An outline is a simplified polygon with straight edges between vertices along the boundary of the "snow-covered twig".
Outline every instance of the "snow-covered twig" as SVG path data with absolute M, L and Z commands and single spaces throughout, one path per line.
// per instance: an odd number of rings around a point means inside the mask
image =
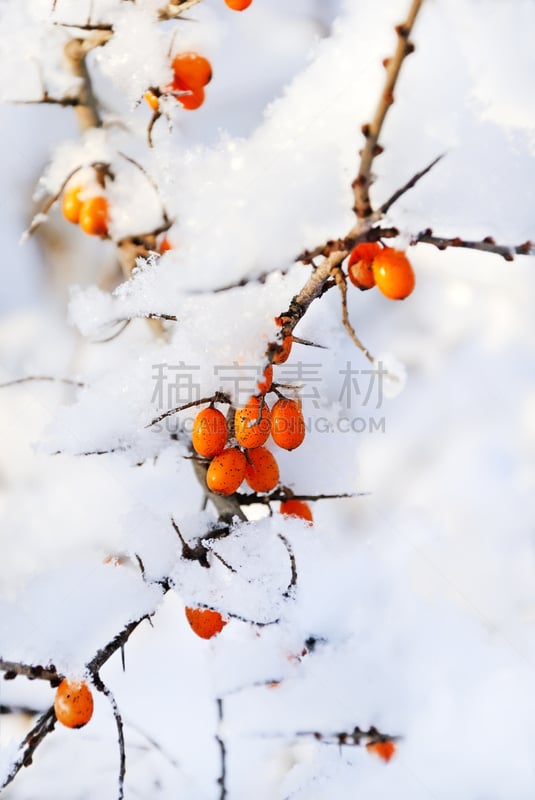
M 104 694 L 110 703 L 116 724 L 118 737 L 119 755 L 120 761 L 119 765 L 118 788 L 118 800 L 123 800 L 124 796 L 124 780 L 126 772 L 126 759 L 123 722 L 117 703 L 113 694 L 109 688 L 103 682 L 97 671 L 91 673 L 94 686 L 100 692 Z
M 0 786 L 0 791 L 12 782 L 22 767 L 26 767 L 31 765 L 34 753 L 38 746 L 44 739 L 55 727 L 56 719 L 53 705 L 45 713 L 41 715 L 35 724 L 26 736 L 20 745 L 19 752 L 8 773 L 4 780 Z
M 220 775 L 217 781 L 220 788 L 219 800 L 224 800 L 227 795 L 226 780 L 226 746 L 221 734 L 221 730 L 224 720 L 224 713 L 223 698 L 216 698 L 218 729 L 215 736 L 220 752 L 221 768 Z
M 18 676 L 23 676 L 32 680 L 39 679 L 49 681 L 53 686 L 57 686 L 61 680 L 61 676 L 59 676 L 56 667 L 52 664 L 45 667 L 38 665 L 30 665 L 18 662 L 11 661 L 0 658 L 0 671 L 4 672 L 4 680 L 11 680 Z

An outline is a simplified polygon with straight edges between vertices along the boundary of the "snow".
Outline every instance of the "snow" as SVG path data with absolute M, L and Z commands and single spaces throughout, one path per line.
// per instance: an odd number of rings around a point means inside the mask
M 79 135 L 70 109 L 35 105 L 2 107 L 3 181 L 0 347 L 0 384 L 25 376 L 69 378 L 84 386 L 35 380 L 0 389 L 0 657 L 83 675 L 87 664 L 126 624 L 146 616 L 125 646 L 126 670 L 117 652 L 101 670 L 124 718 L 127 760 L 125 797 L 210 799 L 220 796 L 218 731 L 227 748 L 227 797 L 238 798 L 436 798 L 528 800 L 535 790 L 533 520 L 534 504 L 533 257 L 507 262 L 492 254 L 419 245 L 409 251 L 417 277 L 416 291 L 402 303 L 348 289 L 349 312 L 359 336 L 391 377 L 376 378 L 343 329 L 336 289 L 313 303 L 295 333 L 327 349 L 294 344 L 291 359 L 274 370 L 279 383 L 300 384 L 308 437 L 290 454 L 271 444 L 285 484 L 298 494 L 356 494 L 314 503 L 314 526 L 254 506 L 220 539 L 189 460 L 193 407 L 151 427 L 151 420 L 168 409 L 223 389 L 237 405 L 249 394 L 277 332 L 274 320 L 311 274 L 295 257 L 303 249 L 347 233 L 353 224 L 351 184 L 356 172 L 362 125 L 372 114 L 384 76 L 381 60 L 396 46 L 393 26 L 405 16 L 408 0 L 374 3 L 256 0 L 245 13 L 231 13 L 222 1 L 205 0 L 187 12 L 188 21 L 156 23 L 157 1 L 64 3 L 3 1 L 0 15 L 2 100 L 38 99 L 44 87 L 55 97 L 77 85 L 62 67 L 61 48 L 75 30 L 52 23 L 113 23 L 117 34 L 88 58 L 105 125 Z M 414 33 L 416 52 L 407 59 L 381 139 L 386 151 L 376 161 L 372 200 L 379 203 L 439 154 L 446 157 L 392 208 L 387 222 L 401 228 L 400 247 L 422 228 L 473 239 L 488 235 L 509 246 L 533 237 L 533 119 L 531 98 L 533 2 L 437 0 L 424 5 Z M 95 690 L 95 717 L 82 731 L 55 730 L 4 794 L 10 800 L 113 797 L 118 776 L 117 734 L 109 702 Z M 18 246 L 22 231 L 73 171 L 88 195 L 99 190 L 93 163 L 110 164 L 105 190 L 111 209 L 111 242 L 93 241 L 51 209 L 36 235 Z M 152 113 L 141 99 L 146 88 L 169 82 L 171 56 L 188 49 L 203 51 L 215 68 L 203 108 L 190 113 L 168 100 L 170 122 L 158 120 L 149 150 L 145 132 Z M 160 227 L 168 212 L 173 251 L 140 260 L 128 281 L 115 268 L 116 242 Z M 360 748 L 338 747 L 299 733 L 352 731 L 356 725 L 399 736 L 397 755 L 387 764 Z M 0 680 L 0 704 L 46 710 L 54 700 L 48 683 Z M 0 716 L 0 776 L 4 776 L 32 719 L 20 712 Z M 186 621 L 184 606 L 216 608 L 228 621 L 222 633 L 208 642 L 197 638 Z M 203 536 L 211 567 L 184 558 L 172 519 L 190 545 Z M 142 316 L 175 315 L 158 338 Z M 223 702 L 224 719 L 218 728 L 216 698 Z M 298 578 L 291 587 L 291 552 Z

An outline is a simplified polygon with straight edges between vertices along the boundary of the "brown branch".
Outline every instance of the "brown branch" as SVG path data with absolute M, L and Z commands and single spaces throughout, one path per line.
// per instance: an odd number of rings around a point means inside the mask
M 471 249 L 494 254 L 499 255 L 507 261 L 514 261 L 514 255 L 535 255 L 535 244 L 529 240 L 519 245 L 514 245 L 510 246 L 497 244 L 491 236 L 487 236 L 483 240 L 477 241 L 464 240 L 459 237 L 446 238 L 433 235 L 433 231 L 429 228 L 412 237 L 410 243 L 411 246 L 421 243 L 434 245 L 438 250 L 444 250 L 450 247 Z
M 368 731 L 361 730 L 357 725 L 351 732 L 329 733 L 322 733 L 318 731 L 299 731 L 294 734 L 298 737 L 311 737 L 326 744 L 333 744 L 339 746 L 357 746 L 399 741 L 400 737 L 381 733 L 376 727 L 371 726 Z
M 359 220 L 368 218 L 374 213 L 370 201 L 369 191 L 372 180 L 372 167 L 374 159 L 382 152 L 382 148 L 379 144 L 379 139 L 384 121 L 388 111 L 394 100 L 394 91 L 404 59 L 415 49 L 409 38 L 423 0 L 412 0 L 408 16 L 404 23 L 395 27 L 398 38 L 396 50 L 393 57 L 386 62 L 386 80 L 373 119 L 370 123 L 363 126 L 362 131 L 365 138 L 365 144 L 362 150 L 358 174 L 353 184 L 355 205 L 354 209 Z
M 308 264 L 312 263 L 314 259 L 320 256 L 327 257 L 334 253 L 344 251 L 348 253 L 358 244 L 364 242 L 376 242 L 386 238 L 394 238 L 399 236 L 399 230 L 394 227 L 382 228 L 384 227 L 374 227 L 357 233 L 353 233 L 343 238 L 328 241 L 324 244 L 316 248 L 311 251 L 307 250 L 303 251 L 295 260 Z
M 69 69 L 73 75 L 81 80 L 80 90 L 78 95 L 80 103 L 75 107 L 75 111 L 80 129 L 84 132 L 90 129 L 102 126 L 102 122 L 98 109 L 98 104 L 93 92 L 91 80 L 86 62 L 86 55 L 94 48 L 105 45 L 110 39 L 112 35 L 112 31 L 107 30 L 103 31 L 96 31 L 90 36 L 84 39 L 73 38 L 65 46 L 64 51 Z
M 240 506 L 246 506 L 256 504 L 268 504 L 272 502 L 284 502 L 290 499 L 302 501 L 316 501 L 326 499 L 338 499 L 351 498 L 363 496 L 367 496 L 371 493 L 365 492 L 338 494 L 315 494 L 317 495 L 295 493 L 283 486 L 282 488 L 267 495 L 259 495 L 255 493 L 249 494 L 237 493 L 235 496 Z
M 24 676 L 31 680 L 39 679 L 49 681 L 52 685 L 57 686 L 61 680 L 62 676 L 58 674 L 56 667 L 52 664 L 45 667 L 38 665 L 30 665 L 18 662 L 10 661 L 0 658 L 0 671 L 4 671 L 4 680 L 11 680 L 18 676 Z
M 45 713 L 41 715 L 35 724 L 23 740 L 19 748 L 19 752 L 2 784 L 0 786 L 0 791 L 2 790 L 12 782 L 22 767 L 26 767 L 32 764 L 34 752 L 47 735 L 54 729 L 56 722 L 56 718 L 53 705 Z

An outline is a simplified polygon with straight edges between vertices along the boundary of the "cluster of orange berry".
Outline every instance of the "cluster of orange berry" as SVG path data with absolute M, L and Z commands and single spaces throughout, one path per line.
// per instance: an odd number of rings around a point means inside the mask
M 206 478 L 210 491 L 225 495 L 235 494 L 244 479 L 254 492 L 268 492 L 275 488 L 279 480 L 279 467 L 273 454 L 264 446 L 271 435 L 276 445 L 287 450 L 293 450 L 303 442 L 305 435 L 305 425 L 299 401 L 282 398 L 278 399 L 270 411 L 264 396 L 271 389 L 272 367 L 268 366 L 264 373 L 264 379 L 261 385 L 266 387 L 265 392 L 259 396 L 252 396 L 245 405 L 235 410 L 233 435 L 237 446 L 226 447 L 229 437 L 226 416 L 212 406 L 200 411 L 195 418 L 191 441 L 196 452 L 203 457 L 211 459 Z
M 108 200 L 102 195 L 96 195 L 84 200 L 79 196 L 87 190 L 82 186 L 73 184 L 64 191 L 61 204 L 64 217 L 71 223 L 79 225 L 85 233 L 105 238 L 108 234 L 109 213 Z
M 358 243 L 350 254 L 348 262 L 348 277 L 353 284 L 361 290 L 368 290 L 376 285 L 387 298 L 399 300 L 406 298 L 413 291 L 415 283 L 415 276 L 411 265 L 404 252 L 388 247 L 382 247 L 378 242 Z
M 212 68 L 210 62 L 204 57 L 195 52 L 188 51 L 176 55 L 172 62 L 173 80 L 162 89 L 150 88 L 143 97 L 153 110 L 157 112 L 159 108 L 159 98 L 163 95 L 174 96 L 186 110 L 195 110 L 203 104 L 205 97 L 205 86 L 212 80 Z

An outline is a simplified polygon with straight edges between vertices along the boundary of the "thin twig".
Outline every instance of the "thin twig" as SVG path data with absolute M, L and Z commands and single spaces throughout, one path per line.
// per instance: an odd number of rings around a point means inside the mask
M 255 493 L 249 494 L 243 494 L 239 493 L 235 495 L 238 502 L 241 506 L 245 506 L 255 504 L 267 504 L 273 502 L 283 502 L 289 499 L 293 499 L 301 501 L 314 501 L 326 499 L 332 499 L 351 498 L 363 496 L 367 496 L 371 493 L 366 492 L 335 494 L 321 494 L 317 495 L 305 494 L 297 494 L 283 488 L 266 495 L 259 495 Z
M 416 185 L 437 163 L 443 159 L 445 154 L 441 154 L 432 161 L 429 165 L 419 172 L 414 175 L 406 184 L 399 189 L 384 203 L 382 205 L 379 210 L 379 216 L 386 214 L 393 204 L 408 191 Z
M 160 200 L 162 211 L 162 216 L 165 226 L 170 226 L 170 219 L 160 197 L 159 188 L 154 178 L 149 174 L 145 168 L 134 159 L 121 151 L 118 151 L 118 155 L 138 169 L 142 173 L 157 195 Z
M 375 364 L 375 359 L 357 336 L 355 331 L 350 321 L 347 305 L 347 281 L 341 267 L 337 266 L 331 272 L 340 291 L 342 310 L 342 322 L 347 332 L 354 343 L 363 353 L 366 358 L 373 364 Z
M 224 713 L 223 698 L 216 698 L 217 714 L 217 731 L 215 736 L 220 752 L 220 758 L 221 764 L 220 771 L 220 775 L 217 781 L 220 788 L 219 800 L 224 800 L 227 795 L 226 782 L 226 760 L 227 756 L 225 743 L 221 734 L 221 730 L 224 720 Z
M 160 422 L 164 419 L 181 411 L 200 405 L 213 402 L 226 403 L 230 403 L 230 397 L 227 395 L 217 391 L 214 395 L 191 402 L 178 407 L 176 407 L 167 411 L 155 418 L 144 427 L 148 428 Z
M 59 378 L 51 376 L 27 376 L 21 378 L 15 379 L 4 383 L 0 383 L 0 388 L 5 388 L 24 383 L 36 381 L 55 382 L 61 383 L 78 387 L 84 387 L 86 384 L 82 382 L 64 378 Z
M 294 553 L 290 543 L 286 537 L 279 533 L 278 537 L 283 543 L 287 551 L 289 557 L 291 570 L 291 580 L 286 590 L 282 595 L 288 599 L 291 595 L 293 590 L 297 584 L 297 579 L 298 579 L 296 562 Z
M 35 724 L 26 736 L 20 745 L 18 754 L 4 780 L 0 786 L 0 791 L 12 782 L 22 767 L 26 767 L 31 765 L 35 751 L 39 745 L 50 732 L 54 729 L 56 722 L 56 718 L 53 705 L 45 713 L 41 715 Z
M 404 23 L 395 27 L 398 38 L 395 54 L 386 64 L 386 80 L 372 122 L 363 126 L 362 131 L 365 137 L 365 143 L 361 156 L 358 174 L 353 184 L 355 205 L 354 209 L 358 219 L 365 219 L 371 217 L 373 210 L 370 201 L 369 192 L 372 179 L 372 167 L 374 159 L 383 151 L 378 142 L 386 115 L 394 100 L 394 90 L 404 59 L 415 49 L 409 39 L 414 23 L 424 0 L 412 0 L 408 16 Z
M 535 244 L 529 240 L 519 245 L 498 245 L 493 238 L 489 236 L 479 241 L 464 240 L 459 237 L 455 237 L 447 238 L 433 235 L 433 231 L 429 228 L 417 234 L 411 238 L 410 245 L 413 246 L 419 243 L 432 244 L 440 250 L 444 250 L 450 247 L 471 249 L 494 254 L 499 255 L 507 261 L 514 261 L 514 255 L 535 255 Z

